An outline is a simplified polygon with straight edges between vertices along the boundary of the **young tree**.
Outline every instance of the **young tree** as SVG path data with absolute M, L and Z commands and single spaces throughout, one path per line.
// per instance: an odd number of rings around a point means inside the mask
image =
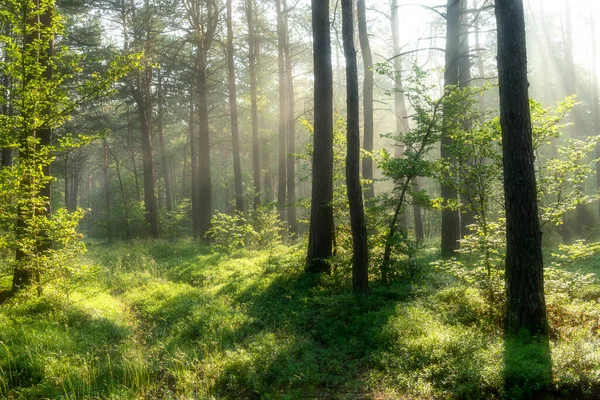
M 374 121 L 373 123 L 373 97 L 374 77 L 372 55 L 368 35 L 366 17 L 366 9 L 365 0 L 357 0 L 357 10 L 359 39 L 363 62 L 364 75 L 363 88 L 363 102 L 364 128 L 363 147 L 366 152 L 372 153 L 373 149 Z M 370 199 L 374 197 L 373 170 L 373 158 L 369 155 L 363 159 L 362 169 L 364 179 L 370 181 L 366 184 L 365 199 Z
M 353 289 L 356 294 L 368 294 L 368 254 L 366 225 L 364 211 L 362 187 L 360 181 L 360 139 L 359 116 L 359 101 L 357 63 L 354 42 L 353 15 L 353 0 L 342 0 L 342 32 L 344 52 L 346 64 L 347 110 L 347 140 L 346 173 L 347 192 L 349 204 L 353 249 Z M 365 0 L 358 0 L 359 4 L 363 1 Z
M 495 5 L 498 41 L 498 51 L 497 58 L 499 78 L 500 110 L 500 121 L 502 132 L 503 158 L 507 245 L 505 267 L 507 298 L 507 318 L 505 330 L 509 336 L 516 336 L 523 328 L 547 343 L 548 339 L 548 329 L 544 291 L 541 230 L 539 226 L 533 151 L 532 146 L 532 131 L 528 93 L 527 64 L 524 13 L 522 0 L 496 0 Z
M 394 107 L 396 126 L 396 134 L 402 136 L 408 133 L 410 129 L 409 126 L 405 95 L 404 94 L 401 50 L 400 31 L 398 16 L 398 8 L 397 0 L 392 0 L 391 5 L 391 21 L 392 37 L 394 53 Z M 422 223 L 421 207 L 414 201 L 413 208 L 415 234 L 417 241 L 423 241 L 424 237 L 423 222 Z M 404 151 L 402 143 L 397 141 L 395 149 L 395 157 L 399 158 L 402 157 Z M 414 193 L 419 192 L 419 177 L 415 177 L 412 181 L 412 190 Z M 406 215 L 404 212 L 401 217 L 403 220 L 402 225 L 406 227 Z
M 334 227 L 332 203 L 333 197 L 333 106 L 330 25 L 329 18 L 329 0 L 312 0 L 313 63 L 314 67 L 314 149 L 312 167 L 312 179 L 311 210 L 306 272 L 324 272 L 329 273 L 331 268 L 328 259 L 332 254 Z

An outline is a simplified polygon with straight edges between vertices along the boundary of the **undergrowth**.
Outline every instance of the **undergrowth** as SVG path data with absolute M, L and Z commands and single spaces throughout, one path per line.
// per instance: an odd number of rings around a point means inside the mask
M 578 273 L 575 267 L 548 273 L 547 298 L 552 337 L 551 348 L 553 370 L 550 387 L 540 387 L 540 369 L 535 356 L 540 350 L 528 343 L 504 343 L 501 325 L 491 317 L 485 293 L 430 264 L 438 255 L 433 251 L 423 251 L 410 278 L 401 279 L 386 286 L 374 282 L 369 297 L 354 297 L 348 280 L 334 272 L 332 276 L 308 276 L 303 273 L 304 247 L 278 247 L 260 251 L 238 250 L 226 255 L 212 252 L 188 240 L 173 242 L 137 242 L 91 246 L 84 263 L 98 266 L 96 278 L 80 282 L 75 291 L 67 293 L 49 286 L 43 297 L 19 296 L 0 306 L 0 398 L 15 399 L 303 399 L 326 398 L 344 399 L 449 398 L 564 398 L 599 398 L 600 392 L 599 286 L 593 275 L 593 261 L 586 261 L 586 274 Z M 504 382 L 515 377 L 514 384 L 508 387 Z

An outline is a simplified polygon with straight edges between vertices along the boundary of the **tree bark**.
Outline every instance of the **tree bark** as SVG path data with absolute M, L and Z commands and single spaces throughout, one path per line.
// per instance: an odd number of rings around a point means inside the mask
M 362 187 L 360 181 L 360 139 L 359 116 L 359 97 L 357 63 L 354 43 L 353 14 L 353 0 L 342 0 L 342 33 L 346 67 L 347 109 L 347 139 L 346 176 L 347 192 L 349 203 L 353 248 L 353 267 L 352 272 L 354 293 L 359 294 L 368 294 L 369 290 L 368 283 L 368 259 L 367 232 L 364 211 Z M 362 1 L 364 13 L 364 0 L 358 0 L 359 10 Z
M 198 177 L 199 189 L 198 187 L 199 217 L 199 230 L 196 235 L 205 240 L 205 235 L 210 227 L 212 212 L 212 187 L 210 157 L 210 131 L 208 119 L 208 104 L 206 86 L 207 69 L 206 62 L 207 49 L 202 46 L 198 46 L 198 61 L 197 84 L 198 91 L 197 95 L 198 115 L 198 120 L 199 124 L 197 149 L 198 153 L 198 164 L 199 170 Z
M 576 78 L 575 65 L 573 57 L 572 20 L 571 22 L 571 6 L 569 0 L 565 0 L 565 17 L 564 46 L 565 62 L 564 69 L 566 90 L 569 96 L 577 95 L 576 84 Z M 581 132 L 579 126 L 581 119 L 579 113 L 579 107 L 575 106 L 572 111 L 571 115 L 567 118 L 572 123 L 566 127 L 572 139 L 581 139 Z M 575 232 L 580 235 L 583 227 L 590 226 L 584 204 L 576 204 L 576 216 L 577 222 L 573 227 Z M 584 191 L 583 185 L 576 188 L 582 195 Z
M 445 64 L 444 83 L 446 91 L 454 89 L 459 83 L 459 71 L 458 67 L 460 22 L 460 0 L 448 0 L 446 17 L 447 23 Z M 442 210 L 441 242 L 441 249 L 442 255 L 447 256 L 453 255 L 455 251 L 459 249 L 460 229 L 460 218 L 459 211 L 446 208 Z M 441 158 L 452 165 L 455 161 L 448 153 L 447 148 L 452 145 L 453 141 L 450 137 L 447 126 L 449 117 L 447 107 L 444 108 L 444 131 L 442 132 L 441 147 Z M 441 193 L 445 205 L 457 200 L 457 191 L 451 187 L 442 184 Z
M 502 132 L 505 201 L 507 224 L 507 245 L 505 266 L 507 299 L 507 321 L 505 331 L 510 336 L 516 336 L 522 328 L 528 330 L 530 334 L 542 337 L 547 345 L 548 337 L 548 330 L 544 292 L 541 230 L 539 226 L 533 151 L 532 146 L 532 132 L 528 92 L 527 63 L 524 14 L 522 0 L 496 0 L 495 5 L 498 40 L 498 53 L 497 57 L 499 78 L 500 110 L 500 121 Z
M 158 91 L 157 96 L 158 104 L 157 127 L 157 133 L 159 140 L 159 144 L 161 152 L 161 157 L 163 177 L 165 188 L 165 198 L 167 211 L 173 211 L 173 196 L 170 173 L 169 172 L 169 168 L 167 164 L 167 154 L 164 139 L 164 84 L 162 76 L 161 69 L 158 69 L 157 73 L 158 83 Z
M 458 60 L 459 76 L 459 87 L 462 89 L 469 87 L 471 84 L 471 64 L 469 38 L 469 26 L 468 15 L 466 11 L 468 8 L 467 0 L 461 0 L 461 7 L 459 56 Z M 460 235 L 461 239 L 470 233 L 468 226 L 475 223 L 475 214 L 473 210 L 462 210 L 460 217 Z M 467 186 L 463 185 L 464 194 L 461 194 L 461 204 L 469 204 L 469 199 L 474 199 L 475 193 Z M 469 120 L 465 120 L 463 124 L 463 130 L 470 131 L 474 124 Z
M 258 48 L 254 28 L 253 5 L 253 0 L 246 0 L 246 6 L 248 29 L 248 36 L 249 66 L 248 64 L 250 79 L 251 103 L 251 114 L 252 146 L 253 175 L 254 185 L 254 195 L 253 204 L 255 209 L 259 207 L 261 202 L 261 181 L 260 158 L 260 145 L 258 127 L 257 85 L 256 61 Z
M 227 34 L 228 80 L 229 102 L 231 118 L 232 145 L 233 159 L 234 183 L 236 210 L 242 214 L 245 210 L 243 195 L 243 190 L 241 166 L 240 155 L 239 132 L 236 85 L 235 76 L 234 51 L 233 42 L 232 0 L 227 0 Z
M 286 190 L 287 186 L 286 163 L 287 159 L 286 146 L 286 124 L 288 120 L 286 114 L 288 110 L 286 106 L 286 83 L 285 60 L 285 55 L 284 50 L 287 33 L 284 28 L 283 14 L 282 5 L 280 0 L 276 0 L 277 22 L 278 67 L 279 93 L 279 134 L 278 184 L 278 209 L 282 222 L 286 219 L 285 207 L 286 203 Z
M 598 55 L 598 50 L 594 17 L 590 15 L 590 24 L 592 43 L 592 88 L 593 120 L 594 135 L 600 134 L 600 107 L 598 75 L 597 59 Z M 600 188 L 600 161 L 596 161 L 596 185 L 599 190 Z M 597 159 L 600 160 L 600 144 L 597 144 L 595 150 Z M 598 205 L 600 214 L 600 201 Z
M 291 55 L 289 34 L 287 5 L 286 0 L 282 0 L 284 29 L 286 37 L 284 49 L 286 79 L 287 107 L 287 111 L 286 115 L 287 119 L 287 164 L 286 168 L 287 176 L 287 220 L 291 236 L 295 236 L 298 232 L 297 221 L 296 199 L 295 148 L 295 110 L 292 55 Z
M 157 200 L 155 190 L 154 149 L 151 129 L 152 109 L 152 67 L 148 65 L 144 69 L 140 74 L 138 81 L 138 87 L 133 89 L 140 120 L 140 126 L 142 150 L 144 199 L 145 211 L 145 220 L 149 227 L 151 235 L 155 238 L 159 238 L 158 215 Z
M 331 47 L 329 15 L 329 0 L 312 0 L 313 63 L 314 67 L 314 150 L 312 166 L 312 177 L 311 210 L 306 272 L 323 272 L 330 273 L 331 267 L 328 259 L 331 257 L 334 237 L 334 226 L 332 205 L 333 195 L 333 129 Z
M 363 62 L 364 75 L 363 90 L 363 104 L 364 126 L 363 147 L 366 152 L 370 154 L 373 152 L 374 141 L 373 104 L 373 89 L 374 83 L 372 54 L 368 37 L 366 18 L 366 9 L 365 0 L 357 0 L 357 10 L 359 39 Z M 363 179 L 370 181 L 365 184 L 365 201 L 373 198 L 375 194 L 374 190 L 373 175 L 373 158 L 369 155 L 364 158 L 362 163 Z

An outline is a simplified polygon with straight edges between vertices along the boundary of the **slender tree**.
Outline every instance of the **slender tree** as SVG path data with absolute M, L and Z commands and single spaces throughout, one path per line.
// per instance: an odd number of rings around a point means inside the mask
M 402 62 L 401 53 L 400 30 L 398 18 L 398 7 L 397 0 L 392 0 L 391 7 L 391 24 L 394 54 L 394 105 L 396 128 L 396 133 L 401 136 L 406 134 L 409 130 L 408 116 L 402 81 Z M 424 237 L 423 223 L 420 206 L 415 202 L 413 208 L 415 236 L 418 241 L 423 241 Z M 419 192 L 419 177 L 415 177 L 412 181 L 411 188 L 414 193 Z M 395 149 L 395 157 L 400 159 L 403 155 L 403 147 L 397 142 Z M 406 227 L 407 223 L 406 212 L 400 216 L 401 226 Z
M 231 117 L 232 146 L 233 156 L 234 184 L 236 211 L 243 213 L 245 210 L 243 195 L 243 190 L 240 155 L 239 130 L 237 104 L 237 96 L 234 57 L 233 34 L 232 5 L 232 0 L 227 0 L 227 52 L 228 74 L 228 82 L 229 104 Z
M 368 285 L 368 258 L 367 233 L 364 210 L 362 187 L 360 181 L 360 138 L 359 115 L 359 97 L 357 63 L 354 42 L 353 15 L 353 0 L 342 0 L 342 32 L 346 69 L 347 107 L 347 140 L 346 173 L 347 194 L 349 202 L 353 249 L 353 289 L 356 294 L 367 294 L 369 290 Z M 365 0 L 358 0 L 358 4 Z
M 590 27 L 592 42 L 592 68 L 591 72 L 592 76 L 592 91 L 593 119 L 593 128 L 596 135 L 600 134 L 600 98 L 598 78 L 598 68 L 597 64 L 598 50 L 594 17 L 590 15 Z M 596 162 L 596 185 L 599 190 L 600 188 L 600 144 L 596 144 L 596 156 L 599 161 Z M 599 213 L 600 211 L 600 201 L 599 203 Z
M 528 92 L 527 65 L 524 13 L 522 0 L 496 0 L 495 5 L 498 41 L 498 51 L 497 58 L 499 78 L 500 112 L 500 120 L 502 135 L 507 241 L 505 268 L 507 299 L 507 313 L 506 334 L 516 336 L 522 328 L 528 330 L 530 334 L 539 336 L 547 342 L 548 329 L 544 291 L 541 230 L 539 226 L 533 151 L 532 146 L 532 131 Z
M 314 149 L 312 167 L 312 179 L 311 208 L 307 262 L 307 272 L 330 272 L 330 264 L 328 260 L 332 253 L 334 234 L 334 226 L 332 205 L 333 197 L 333 105 L 330 27 L 329 16 L 329 0 L 312 0 L 313 63 L 314 67 Z
M 258 121 L 257 76 L 256 65 L 259 48 L 255 32 L 254 11 L 254 0 L 246 0 L 246 13 L 248 28 L 248 69 L 250 77 L 251 116 L 252 142 L 252 161 L 253 167 L 254 197 L 253 204 L 255 208 L 259 207 L 261 202 L 261 180 L 260 157 L 260 141 L 258 129 Z
M 470 24 L 468 18 L 468 0 L 461 0 L 461 17 L 460 22 L 459 45 L 458 65 L 459 75 L 459 87 L 463 89 L 471 86 L 471 64 L 469 34 L 469 28 Z M 460 217 L 460 234 L 462 238 L 469 233 L 468 226 L 475 223 L 475 213 L 471 210 L 467 209 L 462 211 Z M 474 199 L 474 194 L 470 187 L 464 187 L 465 194 L 461 194 L 461 203 L 465 204 Z M 463 128 L 467 131 L 471 130 L 473 125 L 472 121 L 465 119 L 463 122 Z
M 286 124 L 288 121 L 286 114 L 288 110 L 286 106 L 286 85 L 285 58 L 285 44 L 287 33 L 285 30 L 283 13 L 281 1 L 276 0 L 277 24 L 278 69 L 279 89 L 279 131 L 278 142 L 279 146 L 278 157 L 278 208 L 281 220 L 284 221 L 286 216 L 285 210 L 287 185 L 286 180 L 287 177 L 286 172 L 287 161 L 286 144 Z
M 293 67 L 292 56 L 290 46 L 290 40 L 288 19 L 289 11 L 287 5 L 286 0 L 282 0 L 283 11 L 283 22 L 286 39 L 284 43 L 284 49 L 286 80 L 287 120 L 286 124 L 287 132 L 287 163 L 286 167 L 287 177 L 287 220 L 290 232 L 293 236 L 298 232 L 297 224 L 296 195 L 295 152 L 295 111 L 294 94 Z
M 363 147 L 365 151 L 369 154 L 373 152 L 374 139 L 373 104 L 373 98 L 374 76 L 371 49 L 368 36 L 366 17 L 366 9 L 365 0 L 357 0 L 357 11 L 359 39 L 363 62 L 364 75 L 363 88 L 363 122 L 364 126 Z M 365 184 L 365 199 L 370 199 L 374 197 L 373 170 L 373 160 L 371 156 L 366 156 L 363 160 L 362 168 L 363 174 L 363 178 L 370 182 Z

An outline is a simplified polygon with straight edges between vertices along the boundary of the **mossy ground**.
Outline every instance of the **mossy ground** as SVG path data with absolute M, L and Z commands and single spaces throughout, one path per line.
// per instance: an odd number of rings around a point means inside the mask
M 92 246 L 82 262 L 99 267 L 95 278 L 83 281 L 68 295 L 50 285 L 42 298 L 20 296 L 0 305 L 0 398 L 15 399 L 69 398 L 76 399 L 311 399 L 531 398 L 543 394 L 548 398 L 600 398 L 599 285 L 589 284 L 574 293 L 555 284 L 547 295 L 552 332 L 552 377 L 548 387 L 540 388 L 544 369 L 535 343 L 504 344 L 500 327 L 489 322 L 486 301 L 477 290 L 465 286 L 428 264 L 437 254 L 424 252 L 412 277 L 386 286 L 373 283 L 370 297 L 356 297 L 351 293 L 347 271 L 338 270 L 330 276 L 313 277 L 303 274 L 303 247 L 282 247 L 261 251 L 239 251 L 230 255 L 214 254 L 190 241 L 170 242 L 139 242 Z M 591 260 L 585 267 L 587 272 L 596 270 Z M 505 377 L 510 377 L 513 386 L 505 386 Z

